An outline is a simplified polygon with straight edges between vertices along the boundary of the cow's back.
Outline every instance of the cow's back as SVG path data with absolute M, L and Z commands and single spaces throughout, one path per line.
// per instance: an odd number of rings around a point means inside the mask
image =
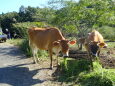
M 91 43 L 91 40 L 93 42 L 97 42 L 104 43 L 104 41 L 103 37 L 98 31 L 94 30 L 88 35 L 88 39 Z
M 30 41 L 32 44 L 36 45 L 36 47 L 40 48 L 38 49 L 48 50 L 49 47 L 52 47 L 52 43 L 55 41 L 63 39 L 63 37 L 61 33 L 58 29 L 54 28 L 31 28 L 28 30 Z

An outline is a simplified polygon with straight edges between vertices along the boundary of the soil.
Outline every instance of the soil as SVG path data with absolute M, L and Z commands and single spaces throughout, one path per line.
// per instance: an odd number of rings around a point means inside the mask
M 115 48 L 103 48 L 105 49 L 101 50 L 100 57 L 99 56 L 100 62 L 102 64 L 103 68 L 115 68 Z M 86 51 L 80 51 L 75 49 L 71 49 L 73 50 L 70 50 L 70 56 L 71 58 L 80 59 L 88 59 L 88 56 Z

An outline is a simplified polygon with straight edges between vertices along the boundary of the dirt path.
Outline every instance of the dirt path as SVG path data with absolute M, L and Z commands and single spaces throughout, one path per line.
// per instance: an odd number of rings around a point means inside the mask
M 48 69 L 49 67 L 49 61 L 41 61 L 39 64 L 35 65 L 37 64 L 32 64 L 32 62 L 31 58 L 26 58 L 21 52 L 18 48 L 18 47 L 5 43 L 0 43 L 0 86 L 66 86 L 68 85 L 64 84 L 59 83 L 61 82 L 53 81 L 52 73 L 54 73 L 55 69 L 53 70 Z

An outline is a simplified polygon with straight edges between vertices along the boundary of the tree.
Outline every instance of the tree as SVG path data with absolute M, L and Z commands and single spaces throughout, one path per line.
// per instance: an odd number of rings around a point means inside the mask
M 33 17 L 35 20 L 36 21 L 44 22 L 51 23 L 51 22 L 53 19 L 55 15 L 55 10 L 52 8 L 45 7 L 43 8 L 38 8 L 37 11 Z
M 12 23 L 14 23 L 18 22 L 19 18 L 19 16 L 17 12 L 8 12 L 10 13 L 2 14 L 0 16 L 0 21 L 1 27 L 4 33 L 6 33 L 6 27 L 10 32 L 12 37 L 13 34 L 12 25 Z
M 101 26 L 109 24 L 109 22 L 110 22 L 114 23 L 113 22 L 115 16 L 113 8 L 115 7 L 111 7 L 112 0 L 95 0 L 97 1 L 91 0 L 81 0 L 78 2 L 72 2 L 74 1 L 65 2 L 63 8 L 59 9 L 56 13 L 56 16 L 54 20 L 56 22 L 53 22 L 54 24 L 60 26 L 58 27 L 64 28 L 64 26 L 73 25 L 78 31 L 78 35 L 81 37 L 87 35 L 86 33 L 90 31 L 92 28 L 101 27 Z M 110 19 L 113 18 L 113 20 Z

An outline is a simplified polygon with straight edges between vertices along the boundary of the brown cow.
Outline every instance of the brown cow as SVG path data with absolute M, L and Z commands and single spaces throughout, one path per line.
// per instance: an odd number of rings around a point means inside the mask
M 89 32 L 87 39 L 85 41 L 85 47 L 88 52 L 88 55 L 91 56 L 97 56 L 95 57 L 99 56 L 100 52 L 100 49 L 103 48 L 107 47 L 107 45 L 104 41 L 103 37 L 98 31 L 94 30 L 90 33 Z
M 32 50 L 33 55 L 35 63 L 37 63 L 36 56 L 37 51 L 38 49 L 43 50 L 48 50 L 51 62 L 50 64 L 50 68 L 53 68 L 52 61 L 52 57 L 53 51 L 57 56 L 61 50 L 64 57 L 68 57 L 69 47 L 68 43 L 69 44 L 73 44 L 77 41 L 70 41 L 64 38 L 62 34 L 59 29 L 50 27 L 48 28 L 42 28 L 32 27 L 34 28 L 30 28 L 28 31 L 29 39 L 29 43 Z M 58 64 L 58 55 L 57 57 L 57 66 Z

